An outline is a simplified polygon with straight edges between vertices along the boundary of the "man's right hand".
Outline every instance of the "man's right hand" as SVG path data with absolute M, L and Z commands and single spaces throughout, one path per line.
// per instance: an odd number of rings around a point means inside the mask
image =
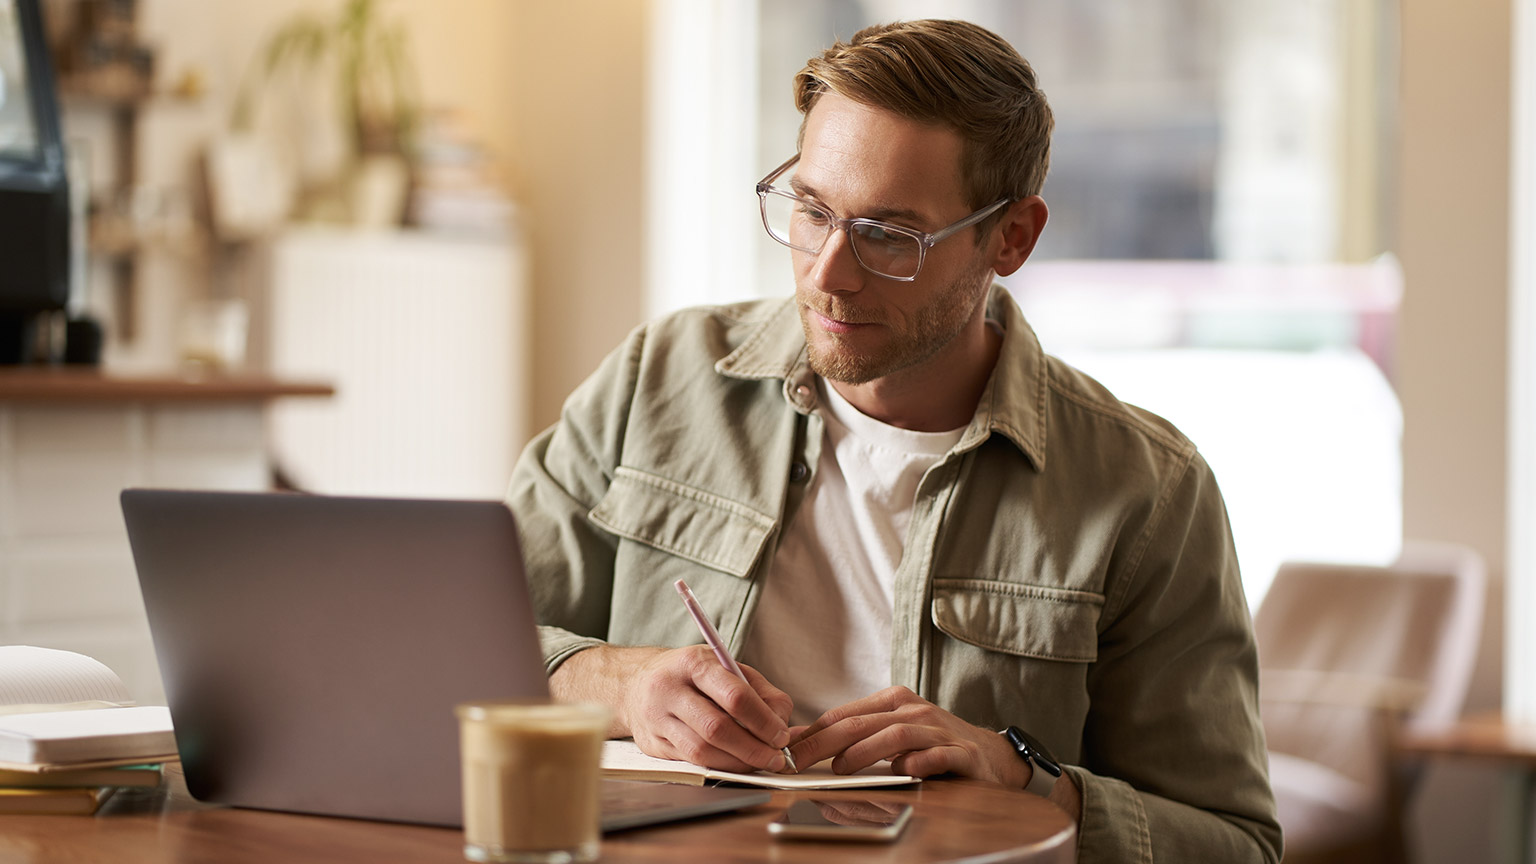
M 632 737 L 645 753 L 661 758 L 679 759 L 712 768 L 742 772 L 764 769 L 777 772 L 785 767 L 779 748 L 789 743 L 788 721 L 793 705 L 791 698 L 752 668 L 742 664 L 746 684 L 722 666 L 708 647 L 698 645 L 675 649 L 648 647 L 600 646 L 578 652 L 556 669 L 550 680 L 552 694 L 561 701 L 594 701 L 608 705 L 615 714 L 609 737 Z

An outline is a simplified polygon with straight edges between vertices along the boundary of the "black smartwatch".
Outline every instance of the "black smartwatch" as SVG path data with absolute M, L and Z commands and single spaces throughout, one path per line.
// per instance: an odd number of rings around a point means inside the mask
M 1056 780 L 1062 773 L 1061 766 L 1050 753 L 1037 739 L 1015 726 L 1010 726 L 999 733 L 1007 738 L 1021 759 L 1032 766 L 1031 778 L 1025 789 L 1030 792 L 1045 797 L 1050 795 Z

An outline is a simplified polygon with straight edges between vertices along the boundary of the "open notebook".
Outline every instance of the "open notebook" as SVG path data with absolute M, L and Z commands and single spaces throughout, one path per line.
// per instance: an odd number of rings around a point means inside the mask
M 822 790 L 904 785 L 920 782 L 918 778 L 893 773 L 890 763 L 883 761 L 852 775 L 839 775 L 832 771 L 827 760 L 806 768 L 797 774 L 778 774 L 766 772 L 740 773 L 710 769 L 684 761 L 660 759 L 643 753 L 632 739 L 605 741 L 602 759 L 604 775 L 617 779 L 654 780 L 703 786 L 707 782 L 740 784 L 777 789 L 802 789 Z
M 0 646 L 0 769 L 25 772 L 55 772 L 113 765 L 170 761 L 177 757 L 169 712 L 162 706 L 135 706 L 120 679 L 106 666 L 93 659 L 73 652 L 29 646 Z

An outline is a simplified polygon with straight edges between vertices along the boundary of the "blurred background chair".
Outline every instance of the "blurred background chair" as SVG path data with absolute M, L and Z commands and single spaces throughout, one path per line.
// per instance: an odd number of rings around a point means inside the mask
M 1426 729 L 1453 721 L 1461 714 L 1475 665 L 1485 604 L 1485 567 L 1474 551 L 1457 545 L 1408 542 L 1398 561 L 1388 567 L 1292 563 L 1282 564 L 1254 619 L 1259 652 L 1261 713 L 1269 747 L 1271 777 L 1285 839 L 1285 862 L 1396 862 L 1405 860 L 1401 815 L 1419 768 L 1393 759 L 1393 740 L 1401 731 Z

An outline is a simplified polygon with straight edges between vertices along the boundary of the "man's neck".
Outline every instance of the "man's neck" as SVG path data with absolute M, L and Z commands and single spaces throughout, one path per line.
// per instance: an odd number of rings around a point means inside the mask
M 997 360 L 1003 335 L 978 316 L 977 320 L 960 336 L 929 360 L 871 381 L 857 384 L 828 380 L 828 384 L 861 413 L 892 426 L 922 432 L 943 432 L 966 426 L 971 420 Z

